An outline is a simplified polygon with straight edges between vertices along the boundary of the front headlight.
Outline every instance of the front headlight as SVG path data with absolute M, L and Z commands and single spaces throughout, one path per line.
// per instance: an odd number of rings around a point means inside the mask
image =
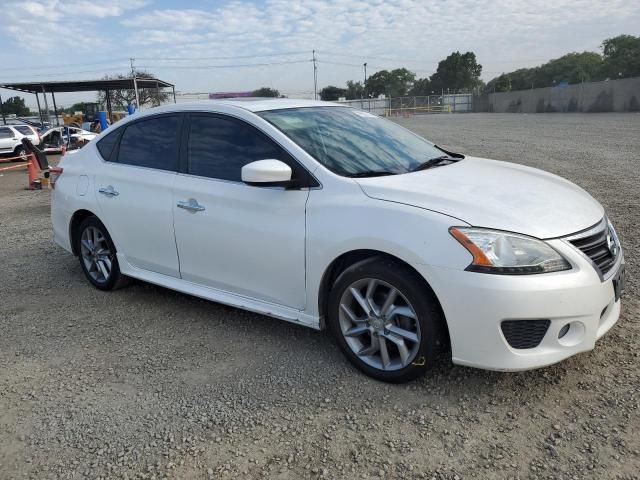
M 526 274 L 547 273 L 571 269 L 571 265 L 554 249 L 546 243 L 540 240 L 522 235 L 487 229 L 471 227 L 451 227 L 448 232 L 471 253 L 473 260 L 466 270 L 477 272 L 499 274 Z

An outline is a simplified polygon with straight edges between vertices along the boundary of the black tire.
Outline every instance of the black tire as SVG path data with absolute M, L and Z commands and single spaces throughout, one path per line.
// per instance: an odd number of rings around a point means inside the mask
M 378 380 L 393 383 L 407 382 L 422 375 L 430 369 L 434 364 L 441 346 L 446 337 L 443 331 L 444 320 L 442 311 L 434 294 L 423 279 L 411 268 L 399 262 L 383 257 L 373 257 L 359 262 L 349 267 L 339 275 L 330 291 L 328 307 L 328 325 L 342 351 L 352 364 L 367 375 Z M 347 343 L 340 322 L 341 299 L 349 287 L 362 279 L 373 279 L 380 280 L 393 287 L 405 298 L 415 312 L 417 319 L 411 321 L 420 332 L 419 341 L 411 344 L 414 356 L 408 365 L 400 368 L 403 362 L 399 362 L 396 370 L 386 370 L 376 368 L 362 360 Z M 365 340 L 370 333 L 363 333 Z M 376 337 L 383 334 L 375 332 Z
M 25 148 L 22 146 L 17 146 L 14 151 L 15 157 L 19 157 L 21 158 L 17 159 L 13 161 L 26 161 L 27 159 L 27 154 Z
M 90 216 L 83 220 L 78 229 L 75 236 L 76 246 L 81 267 L 86 277 L 93 286 L 101 290 L 108 291 L 123 288 L 131 282 L 131 278 L 124 275 L 120 272 L 115 246 L 106 228 L 98 218 L 94 216 Z M 110 272 L 106 279 L 98 278 L 90 272 L 83 254 L 82 242 L 83 234 L 87 229 L 94 229 L 101 233 L 108 248 L 109 253 L 107 256 L 111 264 Z

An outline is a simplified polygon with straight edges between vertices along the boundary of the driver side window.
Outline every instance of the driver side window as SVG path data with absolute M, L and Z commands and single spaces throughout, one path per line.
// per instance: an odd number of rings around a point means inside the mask
M 241 182 L 241 168 L 245 165 L 254 161 L 268 159 L 277 159 L 289 164 L 295 170 L 291 157 L 279 146 L 258 130 L 240 121 L 215 115 L 191 114 L 187 151 L 188 173 L 193 175 L 231 181 Z

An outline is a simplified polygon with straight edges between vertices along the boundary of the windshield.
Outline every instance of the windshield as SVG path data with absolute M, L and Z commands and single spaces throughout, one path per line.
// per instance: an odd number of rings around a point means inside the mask
M 408 173 L 429 159 L 442 156 L 444 152 L 429 142 L 392 122 L 366 112 L 345 107 L 306 107 L 259 112 L 259 115 L 274 125 L 327 168 L 339 175 L 350 176 L 372 172 L 383 172 L 391 174 Z

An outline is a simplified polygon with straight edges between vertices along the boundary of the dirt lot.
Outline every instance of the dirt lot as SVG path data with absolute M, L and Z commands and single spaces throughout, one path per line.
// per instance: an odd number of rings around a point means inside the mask
M 399 119 L 401 123 L 450 149 L 537 166 L 562 175 L 590 191 L 606 208 L 617 227 L 625 248 L 629 276 L 622 316 L 617 326 L 598 343 L 596 350 L 542 370 L 513 374 L 487 372 L 440 363 L 430 376 L 408 385 L 392 386 L 369 380 L 349 366 L 328 335 L 141 283 L 113 293 L 102 293 L 85 282 L 77 260 L 50 241 L 49 192 L 24 192 L 25 173 L 0 171 L 0 478 L 400 478 L 455 479 L 551 478 L 640 479 L 639 360 L 640 198 L 640 114 L 547 115 L 474 115 L 468 114 Z

